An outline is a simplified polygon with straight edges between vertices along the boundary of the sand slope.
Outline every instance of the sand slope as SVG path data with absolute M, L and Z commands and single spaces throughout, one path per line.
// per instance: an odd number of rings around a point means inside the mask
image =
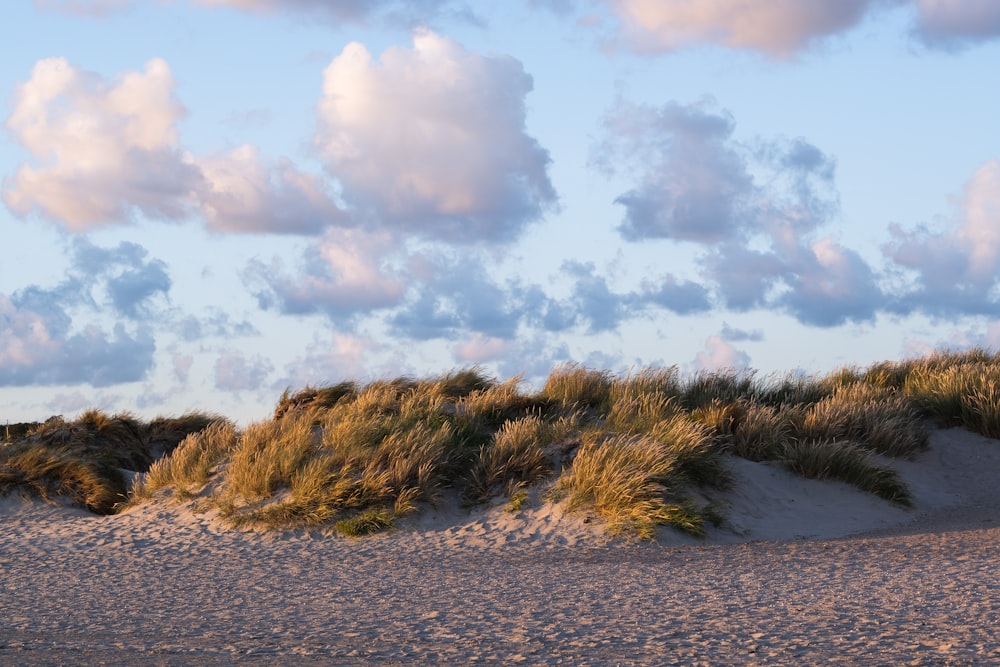
M 956 429 L 933 432 L 930 451 L 915 462 L 893 462 L 914 491 L 916 508 L 903 510 L 840 483 L 801 480 L 774 466 L 731 460 L 737 484 L 728 495 L 730 522 L 701 541 L 664 529 L 655 544 L 610 541 L 586 514 L 565 514 L 549 503 L 513 514 L 500 505 L 470 513 L 447 504 L 406 521 L 400 530 L 358 541 L 299 531 L 274 536 L 226 530 L 211 514 L 193 514 L 188 507 L 152 503 L 111 518 L 12 498 L 0 501 L 0 664 L 511 664 L 1000 664 L 1000 533 L 995 481 L 1000 477 L 1000 443 Z

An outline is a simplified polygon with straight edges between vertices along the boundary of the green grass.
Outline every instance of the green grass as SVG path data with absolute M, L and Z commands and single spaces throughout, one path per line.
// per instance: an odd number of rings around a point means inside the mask
M 979 349 L 876 364 L 866 368 L 844 367 L 816 377 L 795 373 L 762 377 L 750 371 L 724 371 L 683 377 L 676 367 L 640 369 L 621 375 L 568 363 L 553 370 L 539 392 L 526 391 L 519 376 L 502 382 L 473 367 L 422 379 L 403 377 L 363 384 L 353 381 L 281 394 L 272 418 L 240 428 L 216 415 L 198 413 L 144 422 L 126 413 L 109 415 L 92 409 L 71 422 L 58 418 L 20 428 L 0 445 L 0 495 L 14 491 L 67 501 L 103 514 L 166 497 L 212 506 L 232 525 L 280 529 L 293 526 L 326 526 L 351 536 L 389 528 L 395 519 L 454 494 L 473 505 L 504 497 L 509 511 L 522 511 L 529 497 L 564 501 L 568 508 L 601 515 L 610 531 L 652 538 L 660 526 L 672 526 L 696 535 L 720 519 L 718 506 L 692 500 L 723 493 L 731 481 L 724 461 L 731 456 L 778 463 L 805 477 L 842 480 L 894 503 L 911 503 L 910 492 L 882 458 L 916 458 L 927 446 L 927 420 L 1000 438 L 1000 355 Z

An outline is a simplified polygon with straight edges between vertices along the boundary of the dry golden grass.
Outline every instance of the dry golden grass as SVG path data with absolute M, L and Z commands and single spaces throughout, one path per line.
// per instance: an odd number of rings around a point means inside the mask
M 390 526 L 395 518 L 436 500 L 449 488 L 475 504 L 505 494 L 511 507 L 522 505 L 532 484 L 549 483 L 571 508 L 589 507 L 605 518 L 610 529 L 651 537 L 658 525 L 673 525 L 696 534 L 712 511 L 686 500 L 695 485 L 724 489 L 729 481 L 722 455 L 734 455 L 756 461 L 776 461 L 805 476 L 844 480 L 897 503 L 907 503 L 909 493 L 892 471 L 876 463 L 873 456 L 914 457 L 927 446 L 926 417 L 1000 438 L 1000 357 L 981 349 L 855 368 L 845 367 L 818 378 L 792 374 L 761 379 L 751 372 L 723 371 L 682 378 L 676 368 L 646 368 L 620 376 L 571 363 L 555 368 L 539 393 L 524 392 L 519 376 L 502 383 L 474 367 L 420 380 L 404 377 L 361 385 L 353 381 L 281 395 L 273 418 L 238 430 L 224 418 L 198 413 L 144 423 L 129 415 L 88 411 L 72 423 L 55 418 L 0 446 L 0 494 L 18 490 L 50 498 L 62 496 L 100 513 L 114 512 L 128 495 L 134 503 L 149 499 L 159 488 L 172 487 L 175 496 L 214 504 L 233 524 L 280 528 L 292 525 L 330 525 L 352 535 Z M 123 471 L 146 472 L 127 490 Z
M 168 455 L 154 462 L 146 475 L 137 477 L 130 494 L 133 502 L 149 499 L 156 490 L 171 486 L 180 499 L 191 497 L 209 482 L 213 470 L 235 447 L 238 436 L 235 426 L 228 420 L 218 419 L 200 431 L 189 435 Z
M 670 444 L 650 436 L 620 435 L 607 438 L 589 436 L 580 448 L 570 468 L 559 478 L 556 488 L 558 493 L 565 495 L 570 510 L 589 506 L 606 521 L 608 530 L 614 533 L 628 532 L 644 539 L 652 538 L 658 525 L 671 525 L 696 535 L 704 533 L 701 517 L 687 508 L 679 501 L 671 501 L 672 494 L 679 490 L 681 475 L 678 456 Z

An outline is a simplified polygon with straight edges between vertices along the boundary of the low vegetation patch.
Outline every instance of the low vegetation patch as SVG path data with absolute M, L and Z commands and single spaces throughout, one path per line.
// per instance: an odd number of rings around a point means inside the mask
M 159 418 L 146 424 L 127 413 L 110 415 L 97 410 L 88 410 L 72 422 L 55 417 L 28 431 L 23 437 L 4 444 L 0 449 L 0 496 L 14 491 L 51 500 L 62 498 L 70 503 L 101 514 L 111 514 L 128 499 L 128 479 L 138 473 L 145 473 L 158 458 L 173 451 L 188 434 L 199 431 L 217 418 L 210 415 L 193 413 L 177 418 Z
M 214 507 L 232 525 L 270 528 L 326 526 L 346 535 L 363 535 L 390 527 L 397 518 L 455 493 L 471 506 L 505 498 L 507 511 L 522 511 L 529 497 L 565 502 L 567 507 L 600 515 L 610 531 L 652 539 L 660 525 L 702 535 L 706 524 L 723 520 L 717 506 L 694 500 L 726 489 L 731 481 L 724 461 L 731 456 L 779 464 L 804 477 L 844 481 L 897 504 L 911 503 L 910 493 L 885 458 L 916 458 L 927 446 L 927 420 L 1000 438 L 1000 356 L 979 349 L 836 371 L 815 377 L 793 374 L 763 378 L 750 371 L 726 371 L 683 377 L 676 367 L 640 369 L 620 376 L 570 363 L 554 369 L 539 392 L 525 391 L 519 377 L 502 382 L 473 367 L 423 379 L 403 377 L 364 385 L 353 381 L 283 393 L 271 418 L 240 429 L 222 417 L 197 413 L 145 423 L 129 415 L 88 411 L 72 422 L 59 418 L 7 431 L 0 447 L 0 494 L 16 491 L 69 502 L 104 514 L 164 495 Z

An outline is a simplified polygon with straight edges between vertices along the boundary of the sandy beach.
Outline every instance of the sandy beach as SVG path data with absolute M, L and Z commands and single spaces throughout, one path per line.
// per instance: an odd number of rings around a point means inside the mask
M 306 531 L 263 534 L 228 529 L 210 513 L 194 513 L 189 506 L 153 502 L 109 518 L 13 497 L 0 501 L 0 665 L 440 664 L 667 665 L 1000 665 L 1000 500 L 994 492 L 1000 473 L 1000 443 L 957 429 L 932 431 L 930 449 L 916 461 L 892 461 L 913 492 L 916 506 L 905 510 L 841 483 L 803 480 L 775 466 L 730 459 L 737 485 L 718 500 L 727 506 L 728 522 L 701 541 L 664 528 L 652 544 L 609 539 L 587 513 L 563 514 L 559 506 L 537 502 L 514 514 L 501 505 L 469 511 L 448 503 L 407 519 L 388 533 L 358 540 Z

